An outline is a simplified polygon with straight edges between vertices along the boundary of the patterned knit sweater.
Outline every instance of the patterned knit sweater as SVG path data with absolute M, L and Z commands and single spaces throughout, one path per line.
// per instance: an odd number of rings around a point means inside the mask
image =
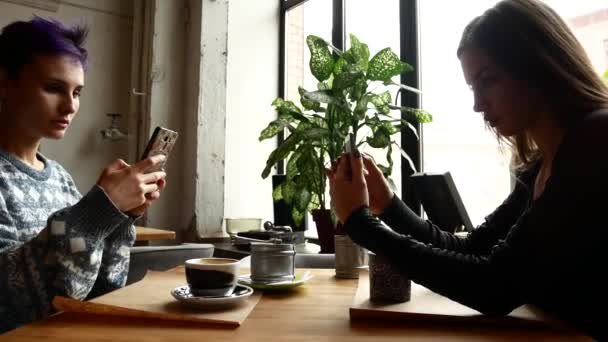
M 96 185 L 83 197 L 78 191 L 71 177 L 63 167 L 38 153 L 38 158 L 45 163 L 44 169 L 40 171 L 34 169 L 0 149 L 0 333 L 54 313 L 51 303 L 54 296 L 59 295 L 82 300 L 89 296 L 96 296 L 124 286 L 128 269 L 129 249 L 134 241 L 133 219 L 118 210 L 102 189 Z

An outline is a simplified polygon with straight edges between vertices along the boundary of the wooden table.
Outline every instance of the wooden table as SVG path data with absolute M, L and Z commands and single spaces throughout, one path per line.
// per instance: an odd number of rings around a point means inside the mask
M 358 280 L 335 279 L 333 269 L 313 270 L 314 277 L 306 285 L 285 293 L 265 293 L 253 311 L 239 328 L 230 328 L 192 323 L 68 313 L 60 313 L 45 320 L 33 323 L 0 336 L 0 341 L 49 341 L 144 341 L 148 342 L 161 341 L 347 341 L 402 341 L 406 339 L 433 341 L 486 341 L 490 340 L 555 341 L 583 341 L 591 339 L 548 328 L 500 327 L 492 326 L 458 325 L 446 323 L 351 321 L 349 317 L 349 308 L 352 303 Z
M 153 240 L 174 240 L 176 235 L 174 231 L 146 227 L 140 226 L 135 226 L 136 232 L 136 241 L 141 242 Z

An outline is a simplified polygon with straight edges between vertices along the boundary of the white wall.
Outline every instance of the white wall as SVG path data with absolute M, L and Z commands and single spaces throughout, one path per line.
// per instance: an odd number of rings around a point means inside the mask
M 154 4 L 154 23 L 153 27 L 152 48 L 149 93 L 149 116 L 150 130 L 159 125 L 181 132 L 186 114 L 184 110 L 185 69 L 186 41 L 186 0 L 174 0 L 170 1 L 156 0 Z M 165 168 L 167 173 L 167 185 L 161 197 L 148 212 L 148 220 L 146 224 L 153 227 L 164 228 L 180 231 L 184 229 L 184 221 L 180 209 L 182 203 L 183 187 L 182 181 L 183 177 L 181 173 L 186 144 L 179 137 Z
M 278 55 L 279 5 L 278 1 L 263 1 L 231 0 L 230 4 L 229 19 L 227 115 L 225 202 L 225 217 L 256 217 L 272 220 L 272 195 L 271 176 L 264 180 L 260 176 L 268 156 L 276 146 L 276 140 L 258 141 L 259 134 L 276 115 L 270 104 L 278 96 Z

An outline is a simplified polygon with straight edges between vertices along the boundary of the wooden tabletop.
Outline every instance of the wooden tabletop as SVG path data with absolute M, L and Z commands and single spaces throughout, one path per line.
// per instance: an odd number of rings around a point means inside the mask
M 435 341 L 486 341 L 490 340 L 555 341 L 583 341 L 591 339 L 550 328 L 501 327 L 488 325 L 413 322 L 351 321 L 349 311 L 356 290 L 357 280 L 336 279 L 333 269 L 321 270 L 312 270 L 314 277 L 305 285 L 284 293 L 265 293 L 253 311 L 240 327 L 232 328 L 194 323 L 68 313 L 60 313 L 45 320 L 33 323 L 0 336 L 0 341 L 59 341 L 144 341 L 148 342 L 161 341 L 348 341 L 401 341 L 405 339 Z
M 145 227 L 139 226 L 135 226 L 136 232 L 136 241 L 164 240 L 175 240 L 175 232 L 173 231 L 154 228 Z

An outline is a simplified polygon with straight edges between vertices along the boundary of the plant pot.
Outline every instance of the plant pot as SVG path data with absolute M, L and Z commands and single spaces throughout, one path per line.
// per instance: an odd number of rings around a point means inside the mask
M 312 211 L 312 217 L 316 225 L 320 246 L 321 248 L 320 253 L 334 253 L 334 231 L 335 233 L 334 225 L 331 218 L 331 214 L 330 210 L 326 209 L 316 209 Z
M 274 215 L 273 220 L 274 225 L 279 226 L 290 226 L 293 231 L 306 231 L 306 226 L 303 219 L 300 225 L 296 225 L 293 219 L 291 214 L 292 210 L 292 206 L 288 204 L 282 199 L 277 201 L 273 201 L 273 211 Z M 273 190 L 278 186 L 285 182 L 286 178 L 286 175 L 272 175 L 272 186 Z

